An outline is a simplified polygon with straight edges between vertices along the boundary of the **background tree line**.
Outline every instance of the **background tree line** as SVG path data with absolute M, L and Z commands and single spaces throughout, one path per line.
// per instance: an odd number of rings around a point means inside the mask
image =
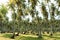
M 50 3 L 51 5 L 49 5 L 49 2 L 51 2 L 51 0 L 45 0 L 46 1 L 40 2 L 40 0 L 27 0 L 27 1 L 26 0 L 9 0 L 9 3 L 8 3 L 8 8 L 3 5 L 2 4 L 0 9 L 0 30 L 1 30 L 1 33 L 4 33 L 4 32 L 12 32 L 13 33 L 12 38 L 14 38 L 15 35 L 15 32 L 17 32 L 17 35 L 19 35 L 19 33 L 24 33 L 25 34 L 25 33 L 28 33 L 28 34 L 31 33 L 31 34 L 36 34 L 37 33 L 38 36 L 40 37 L 42 37 L 42 31 L 44 33 L 45 31 L 49 33 L 50 32 L 51 37 L 53 35 L 53 33 L 57 32 L 58 31 L 60 32 L 60 20 L 57 20 L 55 19 L 55 15 L 59 15 L 60 14 L 59 8 L 60 8 L 60 1 L 59 0 L 53 0 L 56 1 L 56 2 L 58 5 L 57 6 L 59 7 L 57 9 L 54 3 Z M 12 13 L 11 13 L 12 14 L 12 21 L 10 21 L 8 20 L 9 18 L 6 15 L 7 14 L 9 9 L 11 9 Z M 31 16 L 32 20 L 28 18 L 29 19 L 23 20 L 23 18 L 25 18 L 25 16 L 28 16 L 29 15 Z M 40 10 L 39 11 L 37 11 L 36 7 L 39 4 Z M 41 12 L 41 14 L 42 14 L 43 18 L 38 16 L 39 15 L 39 11 Z M 50 19 L 48 19 L 49 18 L 49 14 L 50 14 Z M 48 6 L 48 9 L 45 7 Z M 31 20 L 31 22 L 29 22 Z M 48 10 L 48 9 L 50 9 Z

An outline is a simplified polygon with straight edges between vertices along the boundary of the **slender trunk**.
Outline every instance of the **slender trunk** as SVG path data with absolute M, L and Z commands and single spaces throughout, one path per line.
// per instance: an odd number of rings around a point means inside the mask
M 39 36 L 37 37 L 42 38 L 41 29 L 41 25 L 39 23 Z
M 54 35 L 53 34 L 53 29 L 51 25 L 51 31 L 50 36 Z
M 10 37 L 13 39 L 15 38 L 15 32 L 12 33 L 14 34 Z
M 15 37 L 15 21 L 14 19 L 14 24 L 13 31 L 13 35 L 11 37 L 13 40 Z
M 42 38 L 41 29 L 39 32 L 39 36 L 37 37 Z
M 15 28 L 14 27 L 13 31 L 14 29 L 13 34 L 11 37 L 13 40 L 15 37 Z

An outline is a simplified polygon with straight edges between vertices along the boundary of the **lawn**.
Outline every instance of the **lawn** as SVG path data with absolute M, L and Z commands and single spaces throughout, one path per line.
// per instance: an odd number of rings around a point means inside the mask
M 17 39 L 14 40 L 60 40 L 60 34 L 55 33 L 55 34 L 52 35 L 54 36 L 45 35 L 41 36 L 44 38 L 38 38 L 38 36 L 34 35 L 23 35 L 23 34 L 15 38 Z
M 15 37 L 15 39 L 13 40 L 60 40 L 60 33 L 54 33 L 53 36 L 45 35 L 45 33 L 42 37 L 44 38 L 38 38 L 38 36 L 34 35 L 28 35 L 22 34 L 19 36 Z M 10 34 L 5 34 L 1 37 L 8 38 L 12 35 Z

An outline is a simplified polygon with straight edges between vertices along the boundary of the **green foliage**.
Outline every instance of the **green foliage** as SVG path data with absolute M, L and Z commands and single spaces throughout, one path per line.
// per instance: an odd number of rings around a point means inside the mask
M 3 5 L 1 5 L 0 12 L 5 16 L 7 12 L 8 12 L 7 7 L 6 7 Z

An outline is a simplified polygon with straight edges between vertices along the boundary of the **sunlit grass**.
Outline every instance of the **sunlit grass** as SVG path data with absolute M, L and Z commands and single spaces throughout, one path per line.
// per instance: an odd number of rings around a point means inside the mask
M 31 37 L 23 36 L 19 36 L 14 40 L 43 40 L 43 38 Z
M 55 33 L 54 32 L 53 36 L 45 35 L 41 36 L 44 38 L 38 38 L 38 36 L 36 35 L 32 35 L 20 34 L 19 36 L 15 36 L 15 39 L 13 40 L 60 40 L 60 34 L 58 33 L 59 34 Z M 4 34 L 3 37 L 8 38 L 10 38 L 12 34 Z
M 2 37 L 10 38 L 12 35 L 13 34 L 4 34 Z
M 43 38 L 38 38 L 38 36 L 34 35 L 22 35 L 24 34 L 21 35 L 15 38 L 17 39 L 14 40 L 60 40 L 60 36 L 59 38 L 60 34 L 53 34 L 53 36 L 45 35 L 43 35 Z M 56 35 L 57 35 L 57 36 L 56 37 Z

